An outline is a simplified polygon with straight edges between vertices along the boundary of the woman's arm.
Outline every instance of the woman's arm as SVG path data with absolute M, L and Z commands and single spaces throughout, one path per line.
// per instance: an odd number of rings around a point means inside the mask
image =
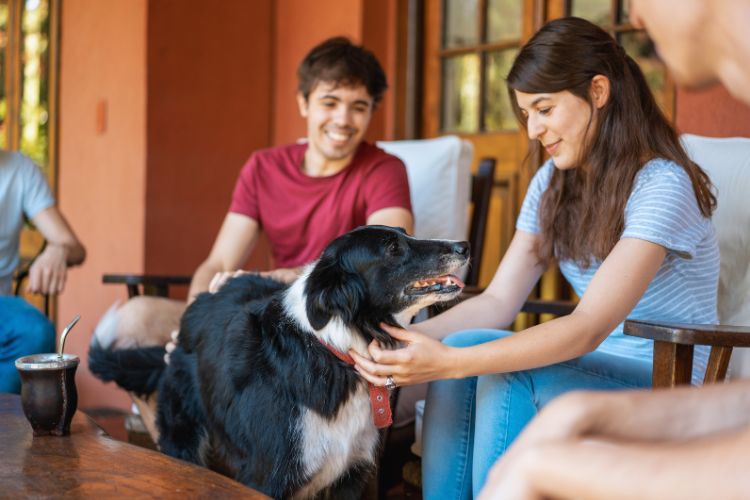
M 434 340 L 416 332 L 387 328 L 390 334 L 408 344 L 405 348 L 390 351 L 384 350 L 374 343 L 369 346 L 372 362 L 360 356 L 355 357 L 360 372 L 373 383 L 383 385 L 386 376 L 391 375 L 398 384 L 412 384 L 440 378 L 455 378 L 521 370 L 550 365 L 578 357 L 595 349 L 604 339 L 627 315 L 637 303 L 654 277 L 666 254 L 666 250 L 661 246 L 642 240 L 626 238 L 618 242 L 597 271 L 581 301 L 572 314 L 530 328 L 511 336 L 476 346 L 459 348 L 435 344 Z M 498 313 L 492 310 L 472 311 L 472 316 L 459 321 L 455 312 L 451 316 L 451 328 L 475 327 L 482 323 L 484 316 L 496 318 Z M 432 334 L 440 327 L 429 325 L 427 331 Z M 492 280 L 496 290 L 502 285 Z

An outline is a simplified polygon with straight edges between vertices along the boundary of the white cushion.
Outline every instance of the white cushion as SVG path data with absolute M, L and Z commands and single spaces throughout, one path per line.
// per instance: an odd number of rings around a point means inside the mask
M 686 134 L 681 138 L 691 159 L 707 172 L 716 189 L 718 203 L 713 219 L 720 250 L 721 265 L 718 296 L 718 311 L 720 324 L 743 326 L 750 326 L 750 199 L 750 138 L 712 138 Z M 733 354 L 729 372 L 730 377 L 750 377 L 750 349 L 737 349 Z
M 405 163 L 410 186 L 412 206 L 415 219 L 415 229 L 414 234 L 417 238 L 464 240 L 468 237 L 468 219 L 471 185 L 471 163 L 473 155 L 473 147 L 471 143 L 454 136 L 446 136 L 433 139 L 398 141 L 380 141 L 376 144 L 385 151 L 398 157 Z

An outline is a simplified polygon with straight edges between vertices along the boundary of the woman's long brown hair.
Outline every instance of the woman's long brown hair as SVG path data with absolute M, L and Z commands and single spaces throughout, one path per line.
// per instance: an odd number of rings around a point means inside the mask
M 548 188 L 542 196 L 539 216 L 542 239 L 537 252 L 542 261 L 571 259 L 587 268 L 593 260 L 604 260 L 619 239 L 624 227 L 624 210 L 637 174 L 647 161 L 654 158 L 664 158 L 682 166 L 691 179 L 700 210 L 708 218 L 717 204 L 708 177 L 687 155 L 679 140 L 676 132 L 659 109 L 636 62 L 606 32 L 586 20 L 570 17 L 554 20 L 544 25 L 521 49 L 508 75 L 507 83 L 515 113 L 523 126 L 528 126 L 516 100 L 514 90 L 532 94 L 568 91 L 587 102 L 592 112 L 592 120 L 577 168 L 562 170 L 555 168 Z M 610 82 L 609 101 L 597 111 L 590 96 L 591 80 L 596 75 L 606 76 Z

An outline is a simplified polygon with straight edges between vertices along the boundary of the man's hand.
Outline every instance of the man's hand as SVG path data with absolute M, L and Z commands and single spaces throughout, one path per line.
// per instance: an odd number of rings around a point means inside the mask
M 64 245 L 52 244 L 48 244 L 44 251 L 35 259 L 29 271 L 29 278 L 27 288 L 27 292 L 32 293 L 49 294 L 56 295 L 62 292 L 65 285 L 67 274 L 67 268 L 68 250 Z
M 171 340 L 166 344 L 165 349 L 166 351 L 164 357 L 164 361 L 168 366 L 170 362 L 170 356 L 172 352 L 173 352 L 177 345 L 177 341 L 179 333 L 179 329 L 176 329 L 171 332 Z
M 266 271 L 258 273 L 260 276 L 272 279 L 280 282 L 289 284 L 296 280 L 302 268 L 281 268 L 270 271 Z M 214 276 L 209 284 L 208 293 L 215 293 L 220 290 L 223 285 L 230 279 L 246 274 L 250 274 L 250 271 L 236 270 L 237 271 L 217 272 Z
M 299 276 L 303 267 L 298 267 L 296 268 L 280 268 L 269 271 L 266 271 L 259 273 L 261 276 L 265 277 L 287 284 L 294 282 Z
M 218 292 L 221 288 L 230 278 L 234 278 L 248 273 L 247 271 L 239 270 L 234 271 L 222 272 L 216 273 L 209 283 L 208 292 L 210 293 L 214 293 Z

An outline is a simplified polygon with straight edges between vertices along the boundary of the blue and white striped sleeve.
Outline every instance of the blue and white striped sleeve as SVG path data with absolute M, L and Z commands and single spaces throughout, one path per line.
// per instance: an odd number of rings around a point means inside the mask
M 540 233 L 539 220 L 539 208 L 542 195 L 547 188 L 554 168 L 552 161 L 548 159 L 538 170 L 532 179 L 528 187 L 516 224 L 516 229 L 535 234 Z
M 710 219 L 703 216 L 700 211 L 691 181 L 686 171 L 674 162 L 660 159 L 650 161 L 639 173 L 625 208 L 625 226 L 621 238 L 635 238 L 645 240 L 660 245 L 684 258 L 693 258 L 697 247 L 705 235 L 706 225 L 710 223 Z

